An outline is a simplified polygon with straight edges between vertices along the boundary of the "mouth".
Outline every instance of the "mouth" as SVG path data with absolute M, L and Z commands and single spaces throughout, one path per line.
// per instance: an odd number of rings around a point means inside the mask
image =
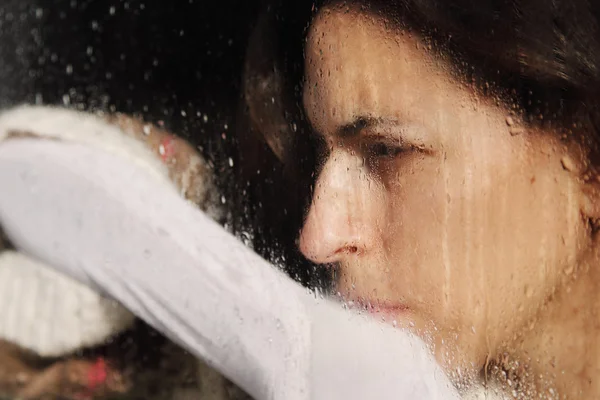
M 392 323 L 395 327 L 400 321 L 400 319 L 405 319 L 410 310 L 410 309 L 407 305 L 400 303 L 396 303 L 375 299 L 371 299 L 360 296 L 343 296 L 338 294 L 338 298 L 347 309 L 353 310 L 359 312 L 365 312 L 377 319 L 383 320 L 385 322 Z

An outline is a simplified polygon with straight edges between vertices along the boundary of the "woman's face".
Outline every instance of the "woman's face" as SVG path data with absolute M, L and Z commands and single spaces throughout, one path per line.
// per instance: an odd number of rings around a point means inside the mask
M 519 120 L 493 99 L 480 98 L 470 87 L 452 78 L 447 64 L 431 52 L 418 36 L 386 25 L 383 19 L 357 11 L 332 7 L 322 9 L 314 20 L 307 39 L 304 105 L 311 124 L 327 145 L 311 206 L 300 236 L 301 251 L 316 263 L 331 263 L 337 272 L 337 290 L 346 301 L 373 306 L 374 315 L 398 326 L 409 327 L 431 343 L 439 360 L 449 368 L 479 368 L 502 347 L 517 340 L 555 290 L 560 290 L 571 275 L 590 240 L 581 212 L 584 196 L 578 179 L 581 156 L 571 147 L 561 144 L 554 133 L 519 128 Z

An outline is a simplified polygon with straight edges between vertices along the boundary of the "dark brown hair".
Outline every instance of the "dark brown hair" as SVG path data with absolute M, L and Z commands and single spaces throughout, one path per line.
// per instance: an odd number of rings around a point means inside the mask
M 584 0 L 404 0 L 372 4 L 389 19 L 396 20 L 430 40 L 434 46 L 451 59 L 451 64 L 461 71 L 459 76 L 477 84 L 474 89 L 488 91 L 488 95 L 502 94 L 508 106 L 523 115 L 528 123 L 545 125 L 562 133 L 564 138 L 573 137 L 573 133 L 583 134 L 593 159 L 598 147 L 600 112 L 600 33 L 598 29 L 600 2 Z
M 432 51 L 449 60 L 458 77 L 473 85 L 474 89 L 499 99 L 530 123 L 552 128 L 567 140 L 574 138 L 584 141 L 593 164 L 598 165 L 600 121 L 600 34 L 598 24 L 600 16 L 600 1 L 587 0 L 361 0 L 326 2 L 272 0 L 266 2 L 263 16 L 249 47 L 244 80 L 246 116 L 252 129 L 270 145 L 290 169 L 294 189 L 303 181 L 309 186 L 315 170 L 315 159 L 305 142 L 310 128 L 304 121 L 301 98 L 304 61 L 303 46 L 310 20 L 324 4 L 343 7 L 352 6 L 377 15 L 399 28 L 414 32 L 430 44 Z M 290 236 L 300 228 L 302 221 L 300 210 L 293 224 L 286 224 Z M 306 207 L 311 192 L 305 189 L 306 195 L 300 202 L 298 193 L 294 195 L 295 207 Z M 294 248 L 295 237 L 288 237 L 289 248 Z M 282 206 L 278 200 L 272 207 Z

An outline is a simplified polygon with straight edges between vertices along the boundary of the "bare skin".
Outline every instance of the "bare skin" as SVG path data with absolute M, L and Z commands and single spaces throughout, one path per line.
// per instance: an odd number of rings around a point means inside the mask
M 428 341 L 441 364 L 458 383 L 482 373 L 491 362 L 507 370 L 528 399 L 535 392 L 562 398 L 592 398 L 600 396 L 600 388 L 594 379 L 600 372 L 598 345 L 598 242 L 589 225 L 599 214 L 598 180 L 585 179 L 587 148 L 559 140 L 559 135 L 528 126 L 506 108 L 480 95 L 453 77 L 445 60 L 429 52 L 419 36 L 385 24 L 382 18 L 355 9 L 332 6 L 321 9 L 312 24 L 307 38 L 304 104 L 310 123 L 327 145 L 308 216 L 300 236 L 300 250 L 313 261 L 332 265 L 337 271 L 337 290 L 345 300 L 371 309 L 375 317 L 414 331 Z

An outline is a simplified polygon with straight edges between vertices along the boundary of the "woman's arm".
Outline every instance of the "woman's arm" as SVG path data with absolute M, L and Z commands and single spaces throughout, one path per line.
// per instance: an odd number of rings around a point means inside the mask
M 45 262 L 60 271 L 112 297 L 167 336 L 209 362 L 257 399 L 307 399 L 402 398 L 441 399 L 458 397 L 421 341 L 413 336 L 344 311 L 325 300 L 318 299 L 256 255 L 196 208 L 180 198 L 176 190 L 166 190 L 163 182 L 126 158 L 89 144 L 31 138 L 14 138 L 0 143 L 0 186 L 7 195 L 0 196 L 0 222 L 17 248 Z

